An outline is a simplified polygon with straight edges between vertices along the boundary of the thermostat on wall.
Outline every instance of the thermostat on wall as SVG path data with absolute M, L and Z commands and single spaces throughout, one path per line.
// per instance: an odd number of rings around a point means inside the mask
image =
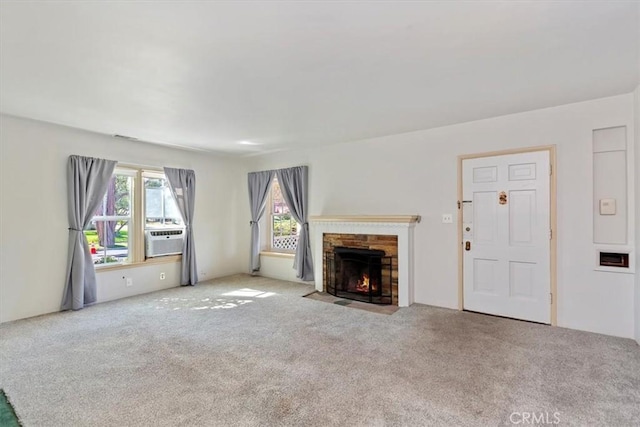
M 599 207 L 600 215 L 615 215 L 616 213 L 616 200 L 614 199 L 600 199 L 600 203 Z

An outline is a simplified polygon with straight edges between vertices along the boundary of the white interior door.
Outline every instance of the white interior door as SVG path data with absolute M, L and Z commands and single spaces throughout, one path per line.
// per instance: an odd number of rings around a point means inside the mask
M 550 170 L 549 151 L 533 152 L 463 160 L 463 303 L 464 309 L 491 314 L 550 324 L 550 232 Z

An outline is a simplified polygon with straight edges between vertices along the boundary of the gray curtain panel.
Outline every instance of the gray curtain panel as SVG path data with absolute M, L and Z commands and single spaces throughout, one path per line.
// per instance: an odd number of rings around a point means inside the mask
M 69 239 L 68 246 L 68 258 L 66 274 L 66 282 L 61 306 L 61 310 L 77 310 L 83 308 L 85 304 L 95 303 L 97 289 L 95 271 L 89 247 L 83 231 L 89 224 L 96 210 L 101 204 L 117 162 L 108 160 L 73 155 L 69 157 L 67 174 Z
M 314 280 L 313 264 L 309 236 L 309 226 L 307 218 L 308 178 L 308 166 L 301 166 L 278 170 L 277 169 L 276 173 L 283 197 L 293 217 L 301 226 L 294 263 L 294 267 L 297 271 L 296 277 L 306 281 L 310 281 Z
M 260 259 L 259 255 L 260 249 L 260 234 L 259 221 L 263 215 L 265 210 L 266 202 L 275 171 L 264 171 L 262 172 L 254 172 L 248 174 L 248 182 L 251 216 L 250 227 L 251 225 L 251 240 L 250 267 L 252 274 L 260 270 Z
M 183 245 L 181 272 L 181 285 L 195 285 L 198 281 L 195 246 L 192 227 L 194 214 L 195 190 L 195 173 L 193 170 L 169 168 L 165 167 L 164 171 L 182 217 L 185 224 L 185 231 Z

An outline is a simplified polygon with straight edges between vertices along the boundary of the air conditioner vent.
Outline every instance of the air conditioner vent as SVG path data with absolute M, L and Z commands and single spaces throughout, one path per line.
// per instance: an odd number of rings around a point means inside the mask
M 169 255 L 181 254 L 183 245 L 183 229 L 166 229 L 164 230 L 147 230 L 145 233 L 145 256 L 148 258 Z
M 180 229 L 178 230 L 159 230 L 149 231 L 150 236 L 161 236 L 178 235 L 182 235 L 184 230 Z

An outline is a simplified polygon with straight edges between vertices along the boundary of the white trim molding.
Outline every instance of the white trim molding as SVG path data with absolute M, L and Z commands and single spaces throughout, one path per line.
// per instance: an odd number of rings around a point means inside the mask
M 414 215 L 370 216 L 347 216 L 329 215 L 327 216 L 311 216 L 310 221 L 314 261 L 315 287 L 318 292 L 323 292 L 323 237 L 324 233 L 349 234 L 394 235 L 398 237 L 398 306 L 403 307 L 410 306 L 414 301 L 414 227 L 420 220 L 420 216 Z
M 419 215 L 344 215 L 326 215 L 321 216 L 310 216 L 310 222 L 347 222 L 351 223 L 355 222 L 372 223 L 415 223 L 420 222 L 421 218 Z

